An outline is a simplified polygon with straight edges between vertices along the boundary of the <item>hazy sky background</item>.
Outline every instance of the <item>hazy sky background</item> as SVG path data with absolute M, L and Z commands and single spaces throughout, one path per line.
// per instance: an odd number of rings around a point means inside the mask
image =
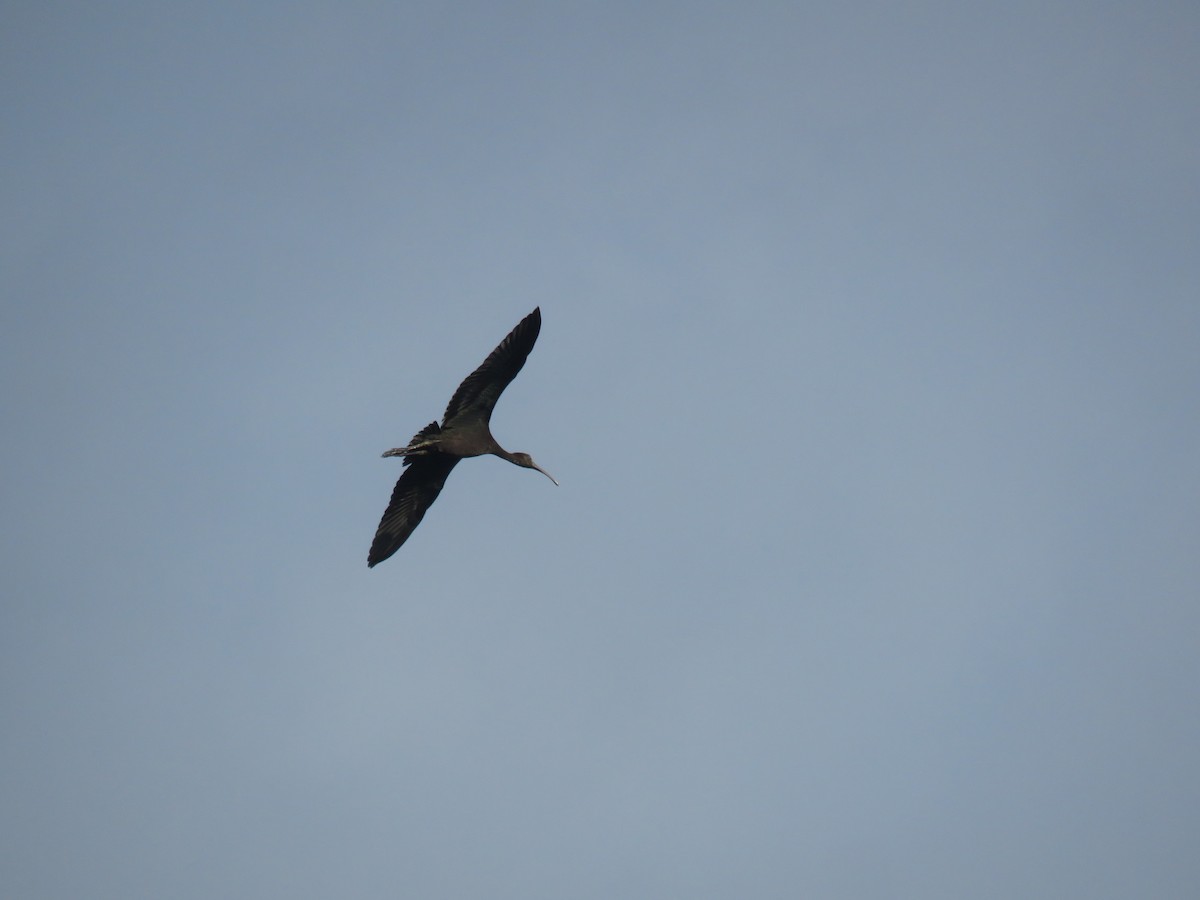
M 0 894 L 7 898 L 1005 898 L 1194 898 L 1200 891 L 1200 167 L 1200 8 L 1194 3 L 605 3 L 5 3 L 0 11 L 2 105 L 0 655 Z M 378 456 L 439 415 L 459 382 L 534 305 L 543 309 L 541 341 L 497 408 L 492 428 L 507 449 L 530 451 L 563 485 L 489 457 L 462 464 L 409 544 L 373 571 L 365 554 L 401 466 Z

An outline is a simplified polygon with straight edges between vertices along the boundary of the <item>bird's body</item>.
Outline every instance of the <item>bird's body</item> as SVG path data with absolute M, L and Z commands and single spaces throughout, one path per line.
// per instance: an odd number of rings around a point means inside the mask
M 541 324 L 540 308 L 536 308 L 515 327 L 478 368 L 465 379 L 452 396 L 441 423 L 433 422 L 415 435 L 406 446 L 386 451 L 383 456 L 401 456 L 406 468 L 398 482 L 377 530 L 368 558 L 368 566 L 372 567 L 395 553 L 409 537 L 439 494 L 449 474 L 461 459 L 488 454 L 496 455 L 517 465 L 538 470 L 556 484 L 556 480 L 524 453 L 510 453 L 500 446 L 490 431 L 490 416 L 500 395 L 522 368 L 537 339 Z

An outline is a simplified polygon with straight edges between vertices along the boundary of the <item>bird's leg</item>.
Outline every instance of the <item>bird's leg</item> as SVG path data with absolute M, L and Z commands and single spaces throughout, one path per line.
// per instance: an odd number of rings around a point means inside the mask
M 435 445 L 430 442 L 419 442 L 414 441 L 405 447 L 399 448 L 394 448 L 384 452 L 382 457 L 408 457 L 428 455 Z

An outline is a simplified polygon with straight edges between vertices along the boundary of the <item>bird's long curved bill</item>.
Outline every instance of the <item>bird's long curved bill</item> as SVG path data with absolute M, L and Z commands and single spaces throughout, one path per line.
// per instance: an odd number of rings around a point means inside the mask
M 532 467 L 543 474 L 553 482 L 557 487 L 559 484 L 556 479 L 552 476 L 545 470 L 535 463 L 532 463 Z

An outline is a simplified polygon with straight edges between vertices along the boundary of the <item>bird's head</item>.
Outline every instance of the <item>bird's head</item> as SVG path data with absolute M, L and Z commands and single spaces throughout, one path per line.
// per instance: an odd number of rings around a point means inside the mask
M 527 453 L 521 452 L 511 454 L 511 461 L 520 466 L 537 470 L 548 477 L 557 487 L 558 483 L 549 473 L 534 462 L 531 456 Z

